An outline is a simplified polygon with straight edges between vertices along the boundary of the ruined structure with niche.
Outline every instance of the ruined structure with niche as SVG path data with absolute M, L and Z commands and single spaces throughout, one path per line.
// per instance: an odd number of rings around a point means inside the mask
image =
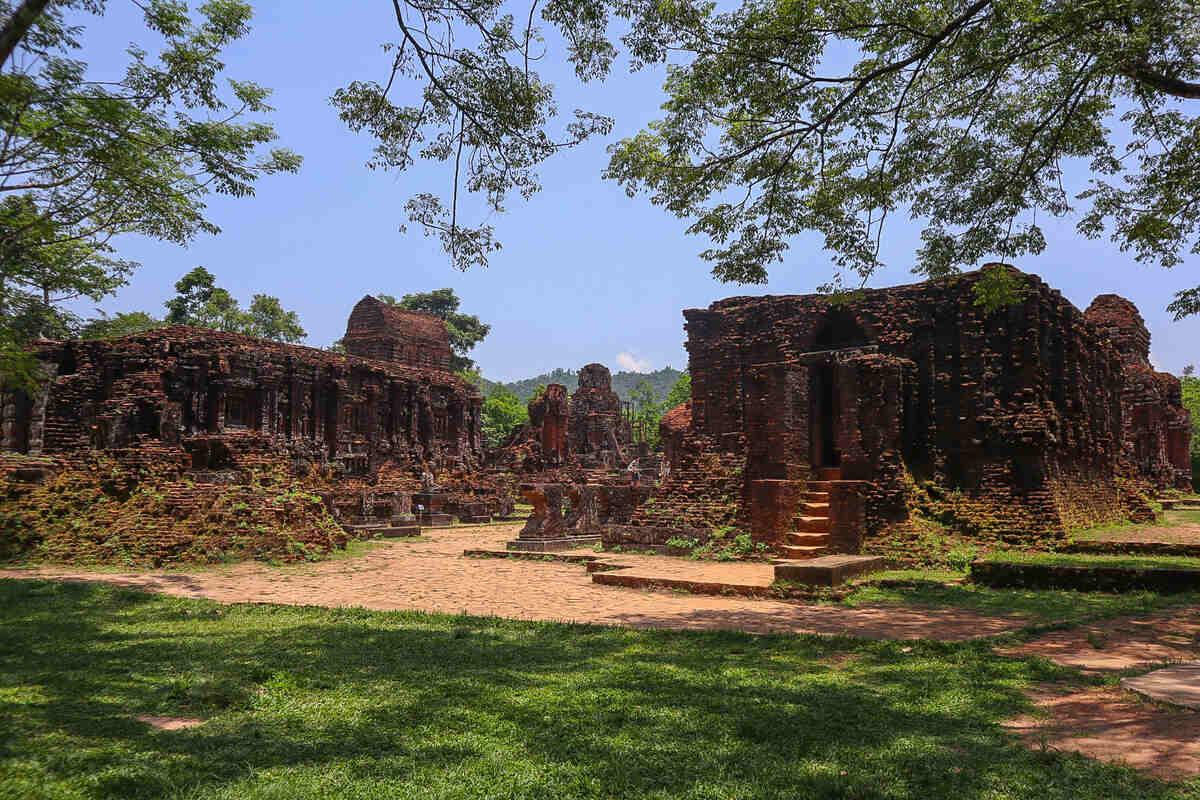
M 635 507 L 645 500 L 648 490 L 628 486 L 627 460 L 634 458 L 632 427 L 628 412 L 611 386 L 611 372 L 604 366 L 593 362 L 580 370 L 577 391 L 569 397 L 563 384 L 552 384 L 528 403 L 529 425 L 517 430 L 492 458 L 492 463 L 524 474 L 520 492 L 533 510 L 518 539 L 509 543 L 510 549 L 545 550 L 574 547 L 599 541 L 603 528 L 629 522 Z
M 400 311 L 368 295 L 353 308 L 347 327 L 344 354 L 213 330 L 174 326 L 106 340 L 37 342 L 34 347 L 48 378 L 38 393 L 10 392 L 4 397 L 3 449 L 53 457 L 67 464 L 73 456 L 104 452 L 132 470 L 143 463 L 171 469 L 186 484 L 177 495 L 199 505 L 206 501 L 190 486 L 237 482 L 261 468 L 285 468 L 291 476 L 318 475 L 331 511 L 343 521 L 388 520 L 409 514 L 424 469 L 435 471 L 453 485 L 438 504 L 472 519 L 511 511 L 512 497 L 472 481 L 482 462 L 481 398 L 472 386 L 450 371 L 450 341 L 443 321 L 430 315 Z
M 395 519 L 420 505 L 430 523 L 450 514 L 475 522 L 510 511 L 517 489 L 534 508 L 518 543 L 532 550 L 593 540 L 648 549 L 748 531 L 758 549 L 796 559 L 862 550 L 865 541 L 920 511 L 988 543 L 1054 544 L 1070 529 L 1108 521 L 1152 519 L 1154 491 L 1190 487 L 1190 423 L 1176 379 L 1149 366 L 1149 333 L 1131 302 L 1103 294 L 1083 313 L 1035 276 L 1010 269 L 1019 301 L 990 312 L 976 302 L 980 271 L 948 279 L 855 293 L 836 304 L 826 295 L 735 297 L 685 312 L 693 399 L 664 416 L 660 427 L 668 470 L 633 488 L 623 467 L 635 456 L 631 422 L 602 364 L 584 366 L 574 396 L 557 383 L 529 403 L 530 422 L 484 465 L 478 393 L 450 371 L 450 341 L 442 322 L 365 297 L 351 312 L 342 354 L 213 331 L 176 326 L 104 341 L 36 343 L 49 380 L 38 393 L 9 392 L 3 399 L 3 444 L 6 450 L 67 458 L 82 453 L 110 453 L 131 471 L 148 462 L 175 469 L 170 501 L 202 508 L 220 474 L 269 467 L 322 477 L 325 501 L 340 521 Z
M 427 462 L 441 468 L 474 469 L 481 461 L 480 416 L 482 401 L 474 388 L 448 370 L 450 345 L 443 322 L 431 316 L 395 311 L 371 296 L 359 301 L 349 319 L 345 355 L 225 332 L 177 326 L 106 340 L 39 343 L 36 352 L 51 376 L 39 396 L 17 395 L 5 404 L 4 449 L 32 453 L 121 448 L 152 440 L 180 447 L 195 468 L 218 467 L 255 454 L 279 454 L 353 474 L 373 473 L 389 461 L 407 464 Z
M 593 362 L 579 371 L 577 392 L 569 396 L 563 384 L 551 384 L 528 402 L 529 424 L 512 432 L 509 439 L 489 457 L 489 465 L 526 473 L 538 473 L 563 468 L 609 471 L 623 469 L 634 456 L 632 423 L 629 408 L 611 388 L 611 372 L 603 365 Z
M 858 553 L 865 538 L 907 518 L 914 503 L 930 502 L 973 534 L 995 542 L 1034 543 L 1059 540 L 1068 528 L 1151 515 L 1147 500 L 1154 489 L 1190 487 L 1189 417 L 1181 406 L 1178 380 L 1148 367 L 1148 334 L 1132 303 L 1110 295 L 1099 297 L 1085 315 L 1034 275 L 1012 271 L 1020 288 L 1020 301 L 990 313 L 976 303 L 977 272 L 942 280 L 857 293 L 839 306 L 823 295 L 736 297 L 685 312 L 693 399 L 664 419 L 663 432 L 672 475 L 655 494 L 654 516 L 636 510 L 631 527 L 611 529 L 608 544 L 662 544 L 689 514 L 695 527 L 713 519 L 712 494 L 719 491 L 737 525 L 780 554 L 799 559 L 827 552 Z M 704 499 L 678 486 L 708 477 Z
M 632 441 L 632 430 L 628 419 L 623 415 L 620 398 L 611 388 L 611 374 L 608 367 L 594 363 L 585 366 L 578 374 L 578 390 L 571 396 L 570 409 L 569 436 L 572 453 L 586 464 L 597 466 L 622 466 L 632 455 L 627 452 Z

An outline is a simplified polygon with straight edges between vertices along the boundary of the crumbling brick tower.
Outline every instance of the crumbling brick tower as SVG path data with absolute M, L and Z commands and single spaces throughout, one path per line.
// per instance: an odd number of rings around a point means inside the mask
M 431 314 L 402 310 L 368 295 L 357 303 L 349 316 L 346 332 L 342 341 L 347 353 L 365 358 L 389 362 L 417 369 L 430 369 L 445 372 L 451 372 L 451 350 L 448 332 L 444 322 Z
M 943 280 L 862 292 L 839 307 L 822 295 L 731 298 L 685 312 L 692 390 L 690 440 L 747 458 L 739 518 L 758 540 L 782 548 L 792 530 L 810 480 L 823 478 L 819 493 L 829 495 L 828 546 L 836 551 L 856 552 L 863 537 L 907 516 L 913 481 L 952 499 L 955 512 L 976 531 L 995 540 L 1028 542 L 1061 536 L 1070 527 L 1129 516 L 1129 480 L 1166 488 L 1190 482 L 1187 412 L 1181 408 L 1177 381 L 1156 376 L 1146 361 L 1148 338 L 1132 304 L 1118 298 L 1099 298 L 1087 317 L 1035 276 L 1012 270 L 1020 285 L 1022 301 L 989 314 L 976 304 L 977 272 Z
M 633 456 L 629 454 L 632 432 L 622 413 L 620 397 L 611 389 L 611 372 L 603 365 L 594 363 L 584 366 L 579 373 L 577 391 L 571 396 L 569 431 L 571 451 L 587 466 L 613 466 Z
M 569 400 L 565 386 L 556 383 L 548 385 L 544 393 L 530 400 L 527 406 L 531 426 L 540 445 L 541 461 L 544 469 L 565 464 L 568 459 Z
M 1172 374 L 1155 371 L 1149 361 L 1150 335 L 1138 310 L 1130 301 L 1113 294 L 1105 294 L 1095 298 L 1085 313 L 1086 320 L 1117 349 L 1123 365 L 1124 385 L 1121 395 L 1124 455 L 1140 473 L 1157 486 L 1191 490 L 1190 444 L 1191 424 L 1189 413 L 1183 409 L 1180 381 Z

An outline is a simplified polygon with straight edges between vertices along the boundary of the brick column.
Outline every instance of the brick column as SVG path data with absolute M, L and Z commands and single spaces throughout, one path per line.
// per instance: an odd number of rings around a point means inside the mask
M 830 549 L 835 553 L 854 554 L 859 553 L 866 530 L 866 504 L 867 494 L 871 485 L 869 481 L 846 480 L 832 481 L 830 492 Z
M 750 495 L 749 512 L 752 540 L 776 547 L 784 543 L 799 502 L 805 489 L 806 482 L 802 480 L 765 479 L 749 481 Z

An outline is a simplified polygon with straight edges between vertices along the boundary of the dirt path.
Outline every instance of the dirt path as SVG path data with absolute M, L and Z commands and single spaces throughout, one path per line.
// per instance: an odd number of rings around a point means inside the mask
M 602 624 L 685 629 L 733 629 L 760 633 L 783 632 L 851 635 L 865 638 L 961 640 L 1016 630 L 1029 621 L 1021 616 L 991 617 L 951 608 L 925 609 L 885 606 L 855 608 L 637 590 L 595 585 L 581 565 L 462 557 L 466 548 L 502 548 L 504 542 L 515 537 L 519 525 L 431 530 L 427 541 L 394 541 L 377 544 L 364 556 L 300 566 L 272 567 L 254 562 L 191 572 L 107 573 L 65 568 L 0 571 L 0 577 L 19 578 L 39 577 L 103 582 L 185 597 L 206 598 L 222 602 L 254 602 L 492 615 L 518 619 L 588 622 Z M 741 578 L 749 566 L 733 564 L 727 567 Z M 705 566 L 706 571 L 720 570 L 722 565 Z
M 1006 723 L 1032 747 L 1076 751 L 1101 760 L 1123 762 L 1169 781 L 1200 775 L 1200 713 L 1148 702 L 1133 693 L 1117 688 L 1093 689 L 1077 693 L 1059 686 L 1044 686 L 1030 693 L 1038 712 Z M 1040 655 L 1058 664 L 1094 673 L 1148 671 L 1165 662 L 1185 662 L 1200 658 L 1200 607 L 1184 607 L 1141 617 L 1120 617 L 1049 633 L 1028 642 L 997 649 L 1002 654 L 1024 657 Z
M 1167 780 L 1181 780 L 1200 774 L 1200 713 L 1158 706 L 1140 701 L 1133 694 L 1117 689 L 1100 689 L 1071 693 L 1044 687 L 1032 695 L 1039 713 L 1010 721 L 1004 725 L 1019 734 L 1031 748 L 1075 751 L 1098 760 L 1123 763 Z
M 1182 662 L 1200 659 L 1200 607 L 1190 606 L 1139 617 L 1121 617 L 1097 621 L 1065 630 L 1051 632 L 1030 641 L 997 650 L 1000 654 L 1022 656 L 1042 656 L 1060 665 L 1093 672 L 1112 672 L 1151 667 L 1166 662 Z

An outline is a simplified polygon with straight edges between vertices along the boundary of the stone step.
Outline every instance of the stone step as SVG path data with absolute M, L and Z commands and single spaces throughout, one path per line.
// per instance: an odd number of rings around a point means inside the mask
M 410 525 L 395 526 L 377 529 L 375 535 L 387 538 L 402 538 L 415 537 L 421 535 L 421 528 L 415 524 Z
M 817 546 L 821 547 L 828 546 L 831 537 L 827 533 L 807 532 L 792 532 L 787 534 L 787 544 L 793 546 L 799 546 L 812 547 Z
M 786 559 L 795 560 L 802 560 L 815 559 L 827 554 L 828 551 L 826 546 L 804 546 L 782 545 L 779 549 L 780 554 Z
M 823 480 L 809 480 L 806 484 L 806 490 L 814 492 L 827 492 L 831 490 L 832 486 L 832 482 Z
M 805 491 L 805 500 L 808 502 L 813 502 L 828 503 L 830 500 L 830 493 L 827 491 Z
M 829 517 L 830 503 L 815 503 L 805 502 L 801 505 L 805 515 L 810 516 L 822 516 Z
M 792 530 L 798 532 L 824 533 L 829 531 L 830 520 L 828 516 L 796 516 L 792 518 Z
M 786 580 L 809 585 L 836 586 L 857 575 L 885 569 L 885 563 L 883 557 L 873 556 L 835 555 L 823 555 L 816 558 L 796 559 L 794 563 L 775 562 L 774 573 L 776 580 Z
M 343 524 L 342 527 L 348 532 L 355 534 L 373 534 L 389 527 L 382 524 L 374 523 L 362 524 L 364 523 L 357 523 L 353 524 Z

